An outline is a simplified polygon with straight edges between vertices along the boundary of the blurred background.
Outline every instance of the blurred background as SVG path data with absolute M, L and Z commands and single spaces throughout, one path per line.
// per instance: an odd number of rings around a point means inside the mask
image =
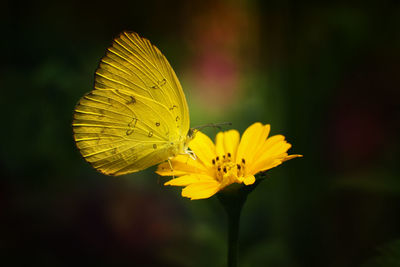
M 97 172 L 83 160 L 73 141 L 71 125 L 74 106 L 82 95 L 92 90 L 97 65 L 115 36 L 124 30 L 135 31 L 147 38 L 165 54 L 180 79 L 188 100 L 192 126 L 213 122 L 229 121 L 241 132 L 254 122 L 271 123 L 273 134 L 284 134 L 293 146 L 289 152 L 303 154 L 304 158 L 292 160 L 269 172 L 268 177 L 249 197 L 242 214 L 240 238 L 239 266 L 291 266 L 296 267 L 329 266 L 400 266 L 400 195 L 399 164 L 400 6 L 398 1 L 360 1 L 362 5 L 339 1 L 324 3 L 317 1 L 236 1 L 228 0 L 206 1 L 139 1 L 119 2 L 49 1 L 3 2 L 0 28 L 2 33 L 0 76 L 2 122 L 0 160 L 0 261 L 3 266 L 75 266 L 81 264 L 107 266 L 226 266 L 226 220 L 224 212 L 216 198 L 193 202 L 180 196 L 180 188 L 163 187 L 164 179 L 154 174 L 154 169 L 121 177 L 107 177 Z M 206 132 L 214 139 L 217 130 L 211 129 Z

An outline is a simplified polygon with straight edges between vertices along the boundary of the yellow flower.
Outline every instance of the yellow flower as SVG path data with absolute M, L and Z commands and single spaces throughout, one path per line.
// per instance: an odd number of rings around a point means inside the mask
M 168 162 L 163 163 L 158 166 L 156 173 L 162 176 L 172 176 L 176 177 L 163 185 L 182 186 L 186 186 L 182 191 L 182 196 L 192 199 L 200 199 L 209 198 L 227 186 L 234 183 L 242 183 L 249 186 L 255 182 L 255 175 L 260 172 L 263 172 L 279 165 L 283 162 L 296 157 L 302 157 L 302 155 L 288 155 L 287 151 L 292 146 L 285 141 L 284 135 L 276 135 L 268 138 L 270 130 L 270 124 L 264 125 L 258 122 L 250 126 L 243 134 L 241 141 L 238 131 L 234 130 L 230 130 L 225 132 L 219 132 L 216 137 L 216 141 L 215 145 L 206 135 L 199 131 L 196 131 L 194 139 L 190 142 L 189 146 L 196 156 L 196 159 L 187 155 L 179 155 Z

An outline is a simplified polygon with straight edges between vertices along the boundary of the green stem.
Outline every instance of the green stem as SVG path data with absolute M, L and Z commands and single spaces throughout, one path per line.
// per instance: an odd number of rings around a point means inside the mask
M 236 267 L 238 260 L 238 240 L 239 226 L 241 211 L 243 206 L 246 201 L 248 194 L 253 191 L 256 187 L 264 178 L 259 177 L 253 185 L 245 186 L 241 184 L 233 184 L 227 187 L 218 193 L 218 198 L 227 213 L 228 227 L 228 267 Z
M 239 228 L 241 211 L 243 206 L 244 201 L 243 203 L 238 203 L 238 206 L 229 208 L 226 209 L 227 213 L 228 221 L 228 267 L 235 267 L 237 266 L 238 244 Z
M 238 260 L 237 261 L 238 255 L 238 238 L 240 217 L 242 208 L 247 198 L 247 194 L 243 194 L 242 192 L 238 191 L 233 193 L 231 192 L 225 192 L 218 195 L 219 199 L 225 210 L 227 214 L 228 230 L 228 263 L 227 267 L 236 267 Z

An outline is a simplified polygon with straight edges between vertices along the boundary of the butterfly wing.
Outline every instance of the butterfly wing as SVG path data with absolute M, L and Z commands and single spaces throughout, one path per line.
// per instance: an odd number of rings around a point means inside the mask
M 124 32 L 116 38 L 101 61 L 95 75 L 95 89 L 81 99 L 75 109 L 73 127 L 75 140 L 84 158 L 100 171 L 110 175 L 119 175 L 141 170 L 166 160 L 171 156 L 168 149 L 172 142 L 184 142 L 189 129 L 189 117 L 187 103 L 180 84 L 173 70 L 161 52 L 146 39 L 140 37 L 135 33 Z

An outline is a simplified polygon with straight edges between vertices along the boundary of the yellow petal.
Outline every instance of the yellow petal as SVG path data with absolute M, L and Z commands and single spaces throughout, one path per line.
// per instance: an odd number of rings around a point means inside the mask
M 239 132 L 235 130 L 231 130 L 224 132 L 224 148 L 226 153 L 231 153 L 232 157 L 232 159 L 235 163 L 236 159 L 236 155 L 239 142 L 240 138 Z
M 302 155 L 287 155 L 287 153 L 282 153 L 282 154 L 271 157 L 266 158 L 263 160 L 258 162 L 254 165 L 252 167 L 248 172 L 251 174 L 255 174 L 261 171 L 265 171 L 273 168 L 281 164 L 285 161 L 298 157 L 302 157 Z
M 186 154 L 182 155 L 179 155 L 171 160 L 172 166 L 177 169 L 180 170 L 190 171 L 190 170 L 198 172 L 200 170 L 198 169 L 204 170 L 208 169 L 207 168 L 201 160 L 200 158 L 196 158 L 194 159 L 190 156 Z
M 255 123 L 248 128 L 246 130 L 243 135 L 239 145 L 237 155 L 236 162 L 239 164 L 243 157 L 247 162 L 252 160 L 260 148 L 260 144 L 264 143 L 269 133 L 270 125 L 264 125 L 258 122 L 259 123 Z
M 253 161 L 247 163 L 247 171 L 254 174 L 261 170 L 258 168 L 267 164 L 266 162 L 271 162 L 277 159 L 281 161 L 287 156 L 287 151 L 291 148 L 291 144 L 287 143 L 284 139 L 285 137 L 281 135 L 275 135 L 277 136 L 270 137 L 261 147 Z
M 264 151 L 263 152 L 263 153 L 271 155 L 275 155 L 287 152 L 291 147 L 291 144 L 290 144 L 285 141 L 282 141 L 275 144 L 269 148 Z
M 256 153 L 255 158 L 258 158 L 273 146 L 277 143 L 278 143 L 285 140 L 285 137 L 282 135 L 275 135 L 268 138 L 268 139 L 260 144 L 260 148 L 261 147 L 257 154 Z
M 281 135 L 275 135 L 270 137 L 266 140 L 265 147 L 266 149 L 271 146 L 278 142 L 285 140 L 285 136 Z
M 290 149 L 291 145 L 285 142 L 279 142 L 269 149 L 264 150 L 262 154 L 257 157 L 254 161 L 249 163 L 247 166 L 248 169 L 251 169 L 260 162 L 264 161 L 271 158 L 273 159 L 276 158 L 282 159 L 282 158 L 287 156 L 287 151 Z
M 208 173 L 209 169 L 203 165 L 201 161 L 197 159 L 196 160 L 192 159 L 189 155 L 179 155 L 171 160 L 170 159 L 171 164 L 168 162 L 165 162 L 159 165 L 157 169 L 156 173 L 162 176 L 178 176 L 183 175 L 189 173 Z M 172 170 L 171 167 L 172 164 Z
M 186 171 L 182 170 L 173 169 L 172 170 L 170 165 L 168 162 L 164 162 L 160 164 L 159 164 L 157 168 L 156 173 L 162 176 L 178 176 L 186 174 Z
M 166 185 L 177 186 L 186 186 L 190 184 L 195 183 L 215 180 L 211 177 L 206 175 L 185 175 L 178 178 L 172 179 L 163 184 L 166 186 Z
M 226 152 L 225 153 L 224 142 L 224 132 L 219 132 L 216 136 L 216 140 L 215 144 L 216 150 L 216 155 L 220 157 L 222 157 Z
M 212 166 L 212 159 L 216 157 L 215 148 L 215 146 L 211 139 L 200 131 L 196 131 L 194 139 L 190 141 L 189 146 L 191 150 L 195 153 L 196 157 L 200 159 L 206 166 Z
M 292 154 L 294 155 L 289 155 L 283 159 L 283 162 L 291 159 L 299 157 L 303 157 L 303 155 L 297 154 Z
M 249 156 L 247 156 L 248 160 L 248 161 L 253 162 L 255 158 L 256 160 L 256 155 L 260 153 L 262 150 L 262 144 L 263 144 L 269 139 L 267 139 L 270 132 L 270 125 L 268 124 L 269 125 L 264 125 L 259 134 L 255 139 L 253 142 L 253 153 L 249 153 Z
M 262 171 L 265 171 L 273 168 L 279 165 L 283 162 L 282 157 L 280 158 L 269 158 L 265 159 L 262 161 L 257 162 L 257 164 L 253 165 L 252 168 L 246 171 L 247 172 L 254 175 Z
M 183 197 L 187 197 L 193 200 L 198 199 L 203 199 L 208 198 L 212 196 L 219 191 L 220 183 L 214 180 L 213 181 L 205 182 L 200 182 L 191 184 L 185 187 L 182 191 L 182 195 Z
M 253 175 L 246 175 L 248 176 L 244 177 L 243 182 L 245 185 L 249 185 L 254 183 L 255 181 L 255 176 Z
M 244 155 L 247 149 L 249 148 L 253 138 L 254 138 L 255 132 L 257 132 L 262 126 L 262 124 L 258 122 L 257 122 L 248 127 L 243 134 L 238 147 L 237 154 L 237 162 L 240 162 Z

